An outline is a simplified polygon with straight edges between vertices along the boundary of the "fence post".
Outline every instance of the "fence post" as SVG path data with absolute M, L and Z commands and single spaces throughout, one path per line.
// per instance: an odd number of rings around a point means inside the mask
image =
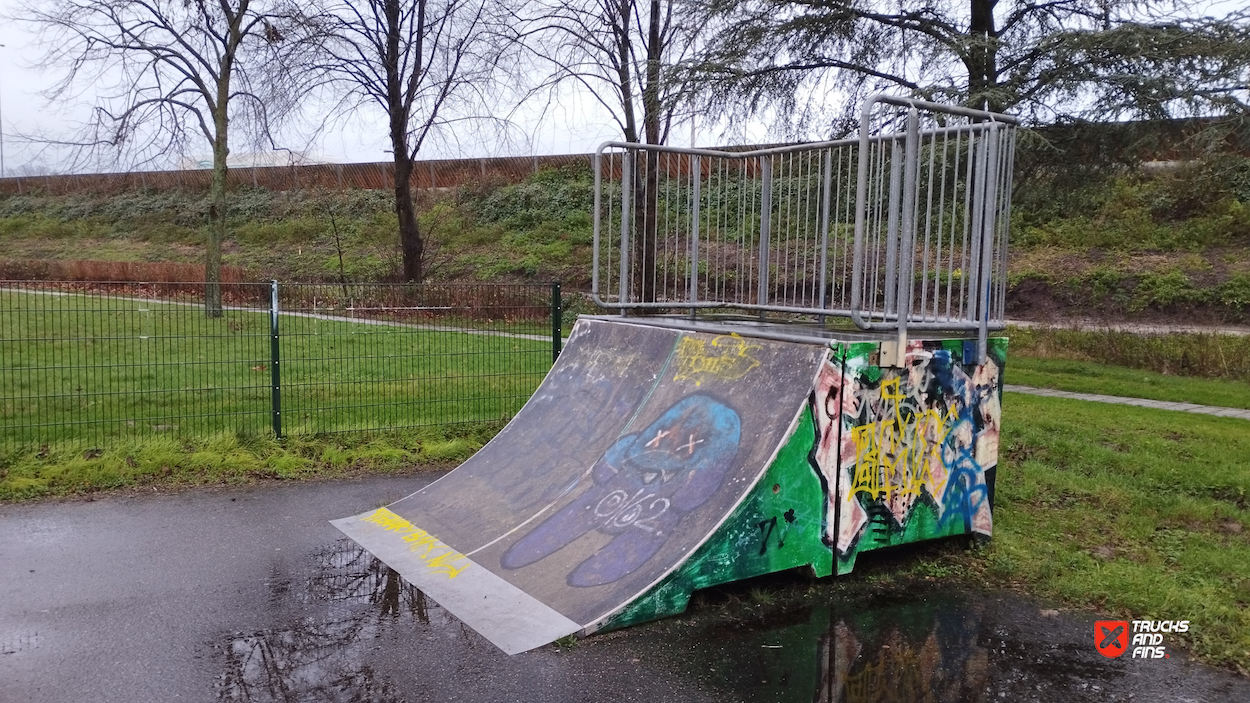
M 770 279 L 769 262 L 771 227 L 771 216 L 772 200 L 771 196 L 772 182 L 772 156 L 764 156 L 760 162 L 761 188 L 760 203 L 758 283 L 757 303 L 760 307 L 768 304 L 770 295 Z M 764 316 L 764 310 L 760 309 L 760 316 L 762 320 Z
M 554 364 L 558 359 L 558 357 L 561 352 L 562 338 L 562 312 L 561 289 L 560 282 L 551 282 L 551 308 L 552 330 L 552 359 Z
M 271 341 L 270 349 L 271 357 L 271 410 L 272 426 L 275 438 L 282 439 L 281 406 L 279 356 L 279 317 L 278 284 L 277 280 L 271 280 L 271 305 L 270 309 L 271 317 L 270 333 Z

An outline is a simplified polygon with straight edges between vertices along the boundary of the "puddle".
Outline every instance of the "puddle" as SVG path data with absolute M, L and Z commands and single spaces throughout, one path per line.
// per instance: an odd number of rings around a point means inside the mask
M 214 643 L 218 701 L 255 703 L 310 701 L 395 703 L 419 700 L 560 700 L 586 694 L 586 681 L 619 693 L 617 701 L 790 701 L 838 703 L 1047 701 L 1105 703 L 1117 701 L 1250 701 L 1250 681 L 1230 673 L 1187 662 L 1183 653 L 1170 647 L 1171 660 L 1105 659 L 1093 648 L 1093 618 L 1041 611 L 1038 605 L 1011 594 L 925 589 L 890 600 L 808 602 L 799 606 L 756 606 L 747 599 L 730 607 L 705 606 L 688 616 L 592 637 L 569 651 L 549 647 L 508 658 L 355 543 L 344 539 L 315 554 L 299 572 L 285 573 L 277 566 L 266 582 L 275 628 L 232 633 Z
M 1091 619 L 1068 616 L 1044 617 L 1037 605 L 1009 594 L 936 593 L 894 603 L 823 604 L 792 610 L 776 610 L 735 624 L 717 623 L 687 627 L 682 640 L 696 643 L 681 655 L 704 680 L 734 700 L 827 702 L 1000 701 L 1061 701 L 1065 703 L 1127 701 L 1250 701 L 1250 682 L 1229 672 L 1189 663 L 1178 649 L 1167 660 L 1109 659 L 1095 652 Z
M 218 701 L 255 703 L 309 701 L 398 703 L 406 698 L 369 663 L 376 641 L 390 633 L 410 637 L 434 626 L 456 631 L 464 626 L 394 571 L 357 545 L 345 539 L 314 555 L 309 570 L 302 578 L 292 578 L 275 569 L 267 581 L 271 607 L 276 609 L 292 604 L 307 612 L 289 627 L 234 634 L 213 646 L 218 657 L 224 660 L 224 672 L 218 676 Z

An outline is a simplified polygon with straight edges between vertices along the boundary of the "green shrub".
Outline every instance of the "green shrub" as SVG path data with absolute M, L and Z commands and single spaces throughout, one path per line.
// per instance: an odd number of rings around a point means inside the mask
M 1147 273 L 1139 277 L 1128 306 L 1129 311 L 1137 312 L 1149 307 L 1164 309 L 1203 303 L 1210 299 L 1210 291 L 1197 289 L 1192 283 L 1187 275 L 1180 271 L 1173 270 L 1165 273 Z
M 1246 308 L 1250 308 L 1250 274 L 1240 273 L 1235 275 L 1229 280 L 1220 285 L 1214 294 L 1215 299 L 1222 305 L 1233 309 L 1239 312 Z

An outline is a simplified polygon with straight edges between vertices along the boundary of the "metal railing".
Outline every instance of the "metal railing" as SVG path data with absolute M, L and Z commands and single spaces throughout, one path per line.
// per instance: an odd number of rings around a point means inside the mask
M 1009 211 L 1016 121 L 1011 116 L 880 95 L 865 102 L 858 138 L 740 152 L 608 142 L 597 151 L 592 294 L 597 304 L 608 309 L 731 309 L 850 318 L 860 329 L 896 329 L 903 340 L 908 329 L 980 330 L 983 340 L 988 330 L 1003 327 Z
M 265 283 L 223 283 L 224 308 L 219 318 L 205 315 L 202 283 L 104 283 L 0 281 L 0 446 L 36 444 L 65 439 L 97 441 L 126 436 L 200 436 L 223 431 L 284 436 L 506 420 L 530 397 L 559 351 L 561 326 L 558 285 L 393 285 Z

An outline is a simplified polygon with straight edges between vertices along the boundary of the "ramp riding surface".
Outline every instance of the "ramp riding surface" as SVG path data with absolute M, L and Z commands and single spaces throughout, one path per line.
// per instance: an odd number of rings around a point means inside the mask
M 680 567 L 722 524 L 754 488 L 804 413 L 828 346 L 701 333 L 608 320 L 580 320 L 555 366 L 515 419 L 471 459 L 435 483 L 387 507 L 332 523 L 507 653 L 521 652 L 579 631 L 593 631 Z

